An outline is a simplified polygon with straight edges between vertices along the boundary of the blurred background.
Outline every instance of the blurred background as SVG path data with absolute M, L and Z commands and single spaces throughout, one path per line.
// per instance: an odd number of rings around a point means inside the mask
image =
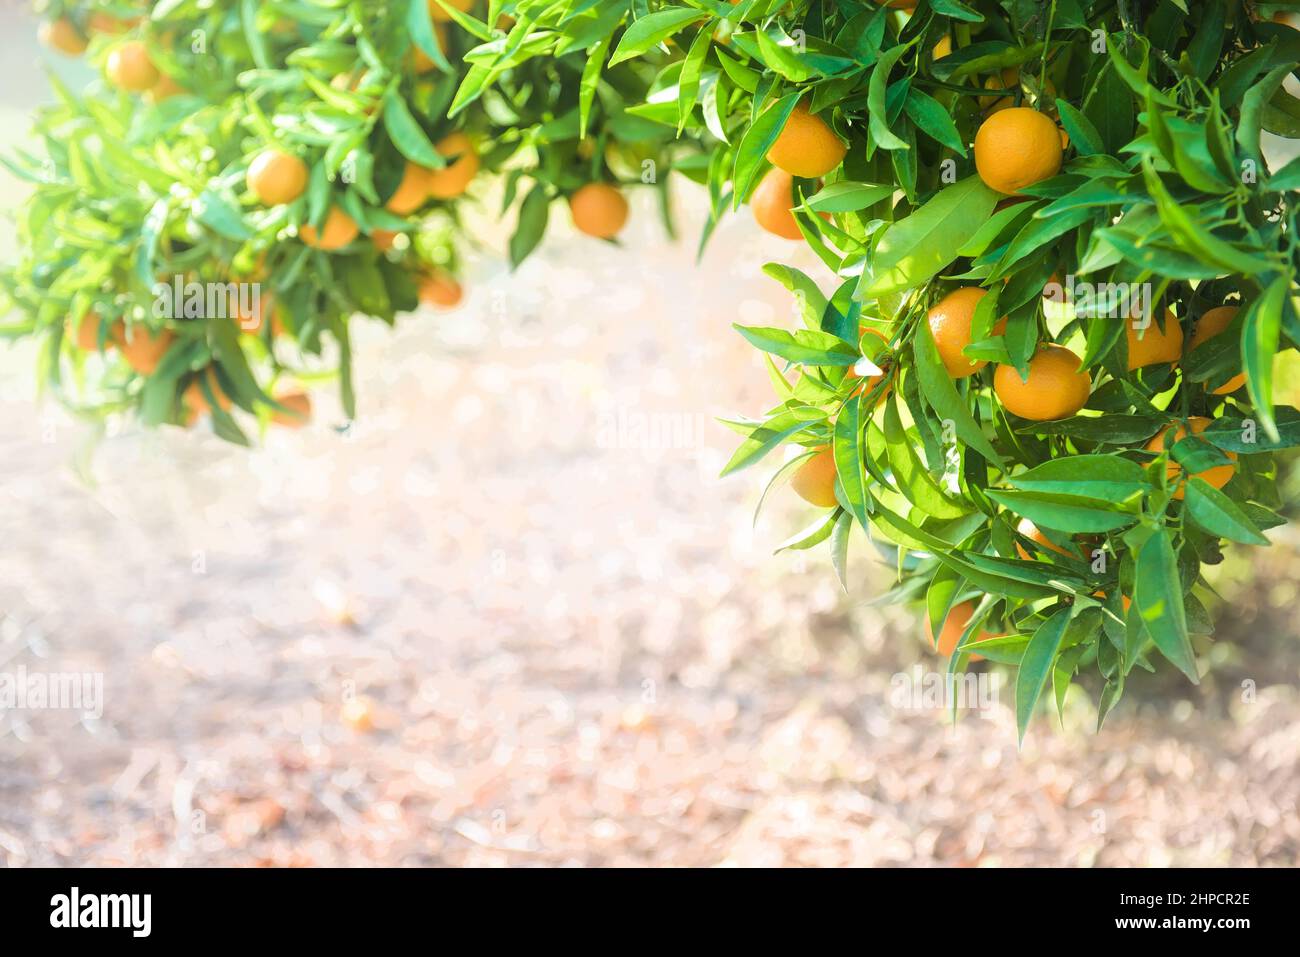
M 252 452 L 172 428 L 147 433 L 125 422 L 102 438 L 35 393 L 31 343 L 0 349 L 0 672 L 102 674 L 103 715 L 28 708 L 0 712 L 0 863 L 22 865 L 1255 865 L 1295 865 L 1300 857 L 1300 626 L 1293 611 L 1300 582 L 1300 540 L 1293 529 L 1276 529 L 1272 549 L 1234 552 L 1212 574 L 1223 599 L 1202 685 L 1136 671 L 1124 701 L 1096 734 L 1095 696 L 1072 690 L 1061 719 L 1043 712 L 1017 750 L 1010 688 L 990 678 L 988 701 L 953 725 L 945 710 L 894 689 L 943 668 L 910 611 L 870 604 L 893 580 L 864 539 L 853 544 L 848 595 L 839 587 L 825 551 L 771 553 L 814 515 L 785 489 L 752 521 L 766 471 L 717 480 L 735 439 L 714 417 L 756 412 L 773 400 L 761 362 L 730 325 L 791 322 L 790 298 L 760 268 L 775 258 L 831 279 L 806 250 L 759 233 L 745 211 L 723 223 L 698 266 L 694 259 L 705 196 L 678 182 L 679 242 L 668 241 L 649 195 L 637 196 L 621 249 L 554 227 L 542 250 L 512 275 L 493 252 L 509 232 L 482 205 L 483 248 L 470 257 L 467 302 L 454 312 L 412 314 L 392 333 L 378 323 L 357 324 L 358 421 L 347 428 L 328 388 L 316 394 L 317 423 L 299 433 L 272 433 Z M 50 96 L 33 20 L 9 5 L 0 14 L 0 141 L 6 150 L 27 142 L 28 112 Z M 23 200 L 22 185 L 0 172 L 0 203 L 7 212 Z M 53 64 L 77 86 L 89 78 L 80 64 Z

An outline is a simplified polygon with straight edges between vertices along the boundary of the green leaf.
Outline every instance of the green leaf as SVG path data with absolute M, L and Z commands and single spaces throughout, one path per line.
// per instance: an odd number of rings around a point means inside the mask
M 959 249 L 972 238 L 991 214 L 999 196 L 977 176 L 970 176 L 937 192 L 930 200 L 907 217 L 892 224 L 885 231 L 870 260 L 871 270 L 863 272 L 861 290 L 863 295 L 876 298 L 892 292 L 914 288 L 924 283 L 956 259 Z
M 861 357 L 855 346 L 831 334 L 817 330 L 805 329 L 792 332 L 778 328 L 748 327 L 732 324 L 734 328 L 755 347 L 795 363 L 820 366 L 847 367 L 854 365 Z
M 1176 557 L 1166 529 L 1162 528 L 1149 537 L 1138 551 L 1135 568 L 1134 604 L 1152 639 L 1161 653 L 1194 683 L 1200 683 L 1188 630 Z
M 831 536 L 831 557 L 833 567 L 844 591 L 848 593 L 847 571 L 848 549 L 853 522 L 852 517 L 848 512 L 841 511 L 834 525 Z
M 1021 658 L 1016 680 L 1016 712 L 1019 743 L 1022 743 L 1030 720 L 1050 676 L 1067 626 L 1071 620 L 1072 608 L 1063 607 L 1040 625 L 1031 637 Z
M 838 482 L 852 514 L 865 529 L 868 523 L 868 495 L 863 460 L 864 451 L 861 444 L 860 396 L 847 402 L 839 413 L 834 426 L 832 447 Z
M 579 92 L 579 122 L 580 136 L 585 138 L 593 102 L 596 94 L 605 57 L 613 38 L 611 34 L 598 41 L 592 48 L 584 65 Z
M 920 321 L 916 327 L 913 343 L 917 375 L 921 389 L 928 403 L 941 418 L 952 422 L 956 435 L 1000 469 L 1006 470 L 1003 460 L 991 444 L 959 394 L 940 357 L 928 324 Z
M 1213 535 L 1246 544 L 1268 546 L 1270 542 L 1246 515 L 1228 496 L 1199 477 L 1193 476 L 1187 483 L 1185 494 L 1185 511 L 1198 526 Z
M 864 209 L 892 196 L 897 188 L 891 184 L 880 185 L 845 181 L 840 181 L 826 186 L 805 201 L 806 205 L 815 211 L 835 213 L 854 212 Z
M 446 166 L 446 161 L 438 152 L 411 113 L 403 97 L 393 88 L 385 95 L 383 115 L 384 126 L 397 149 L 410 161 L 427 168 L 440 168 Z
M 1242 327 L 1241 354 L 1250 397 L 1265 433 L 1275 443 L 1280 437 L 1273 411 L 1272 386 L 1274 357 L 1279 344 L 1283 305 L 1291 283 L 1286 275 L 1278 275 L 1267 287 L 1262 295 L 1250 305 Z
M 1084 113 L 1063 99 L 1057 98 L 1056 103 L 1062 124 L 1070 138 L 1070 143 L 1081 156 L 1101 154 L 1106 152 L 1105 144 L 1100 133 L 1092 122 Z
M 1025 472 L 1008 478 L 1009 483 L 1018 489 L 1121 502 L 1150 488 L 1144 469 L 1135 462 L 1111 455 L 1077 455 L 1051 460 Z
M 708 17 L 707 12 L 687 7 L 670 7 L 639 18 L 625 31 L 610 61 L 611 66 L 633 58 L 649 50 L 688 25 Z
M 516 229 L 509 240 L 509 253 L 512 268 L 517 268 L 537 246 L 545 234 L 549 215 L 549 197 L 546 186 L 540 182 L 535 184 L 521 204 Z
M 1137 515 L 1121 510 L 1112 502 L 1083 497 L 1039 492 L 990 489 L 987 493 L 989 497 L 1039 526 L 1071 534 L 1108 532 L 1133 524 L 1137 519 Z
M 759 170 L 765 161 L 766 155 L 776 141 L 799 99 L 800 94 L 796 91 L 779 100 L 758 116 L 754 122 L 744 134 L 736 150 L 732 177 L 735 188 L 734 204 L 737 209 L 741 202 L 748 197 Z
M 950 148 L 963 157 L 967 155 L 966 147 L 948 110 L 936 100 L 920 90 L 914 87 L 909 89 L 904 105 L 905 111 L 919 129 L 941 144 Z
M 941 520 L 958 518 L 970 511 L 951 498 L 922 464 L 916 452 L 915 443 L 910 440 L 902 424 L 895 399 L 891 394 L 886 404 L 884 428 L 890 467 L 900 490 L 913 504 L 928 514 Z
M 908 43 L 896 46 L 884 53 L 874 67 L 868 86 L 868 120 L 871 137 L 878 147 L 888 150 L 908 149 L 908 144 L 890 131 L 887 121 L 886 91 L 889 74 L 893 66 L 912 44 Z
M 802 408 L 781 412 L 753 428 L 721 472 L 720 478 L 760 461 L 771 451 L 796 434 L 804 430 L 810 423 L 823 419 L 823 413 L 815 409 Z
M 768 263 L 763 266 L 764 274 L 776 280 L 795 296 L 805 325 L 810 329 L 819 329 L 822 317 L 829 303 L 815 281 L 797 268 L 778 263 Z

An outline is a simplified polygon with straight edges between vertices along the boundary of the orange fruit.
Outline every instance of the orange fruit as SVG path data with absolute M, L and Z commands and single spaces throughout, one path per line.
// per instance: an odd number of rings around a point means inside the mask
M 118 343 L 124 359 L 140 375 L 151 375 L 156 369 L 173 342 L 174 336 L 168 329 L 157 333 L 142 326 L 133 326 L 129 330 L 124 328 L 118 333 L 121 337 Z
M 398 215 L 407 215 L 425 203 L 429 194 L 429 169 L 408 161 L 405 166 L 402 178 L 397 188 L 387 202 L 385 208 Z
M 1128 352 L 1127 369 L 1131 371 L 1154 364 L 1175 363 L 1181 358 L 1184 336 L 1180 323 L 1170 310 L 1165 311 L 1163 330 L 1153 317 L 1145 330 L 1135 329 L 1133 320 L 1126 322 L 1126 336 Z
M 69 56 L 78 56 L 85 52 L 87 45 L 87 40 L 67 17 L 61 17 L 51 21 L 44 22 L 39 29 L 38 36 L 43 45 Z
M 939 636 L 935 636 L 927 614 L 927 627 L 932 645 L 941 656 L 948 657 L 952 655 L 975 610 L 975 603 L 970 599 L 952 606 L 943 624 Z M 981 630 L 976 640 L 981 641 L 995 636 L 986 631 Z M 983 660 L 981 655 L 971 654 L 971 661 Z
M 188 423 L 211 411 L 212 407 L 204 390 L 199 378 L 194 378 L 186 388 L 183 394 L 183 401 L 189 411 Z M 232 406 L 232 401 L 221 389 L 214 371 L 210 366 L 200 376 L 205 377 L 218 406 L 227 412 Z
M 385 252 L 393 248 L 395 240 L 399 233 L 395 231 L 376 229 L 371 232 L 370 237 L 376 248 L 381 252 Z
M 443 168 L 429 170 L 428 195 L 438 199 L 450 199 L 463 194 L 479 169 L 480 162 L 471 142 L 464 133 L 454 132 L 435 144 L 438 153 L 445 157 L 454 159 Z
M 143 92 L 154 86 L 160 80 L 160 74 L 153 62 L 146 46 L 142 41 L 134 40 L 122 44 L 110 53 L 106 66 L 106 74 L 110 83 L 119 89 L 131 92 Z
M 87 21 L 88 32 L 106 34 L 118 34 L 125 33 L 139 22 L 139 18 L 122 19 L 103 12 L 91 13 Z
M 277 403 L 286 408 L 287 412 L 276 410 L 271 414 L 271 421 L 277 424 L 292 428 L 301 428 L 311 421 L 312 409 L 310 398 L 306 393 L 295 390 L 276 394 L 274 398 Z
M 244 312 L 238 308 L 238 299 L 234 300 L 235 309 L 231 313 L 232 318 L 241 332 L 249 335 L 260 336 L 265 325 L 267 317 L 271 317 L 272 327 L 279 325 L 275 317 L 276 310 L 271 294 L 263 291 L 259 296 L 256 311 Z
M 984 89 L 1001 92 L 1015 90 L 1019 84 L 1020 74 L 1017 67 L 1006 67 L 999 72 L 986 78 L 982 84 Z M 997 111 L 1015 105 L 1013 96 L 989 95 L 979 97 L 979 104 L 982 109 L 989 112 Z
M 266 149 L 256 156 L 246 172 L 246 184 L 249 190 L 258 201 L 266 205 L 278 205 L 292 202 L 300 197 L 306 190 L 309 178 L 309 170 L 304 161 L 296 155 L 276 149 Z
M 452 308 L 459 304 L 463 295 L 462 287 L 455 277 L 444 270 L 435 269 L 421 279 L 419 286 L 419 298 L 422 303 L 443 308 Z
M 812 505 L 825 508 L 832 508 L 838 504 L 835 494 L 836 469 L 831 446 L 825 446 L 796 469 L 791 478 L 791 486 L 797 494 Z
M 172 97 L 187 92 L 169 74 L 161 74 L 157 83 L 144 94 L 146 99 L 155 104 L 162 102 Z
M 936 43 L 932 49 L 932 59 L 937 60 L 949 55 L 953 49 L 952 41 L 950 36 L 945 35 Z
M 977 171 L 986 185 L 1000 193 L 1011 194 L 1056 175 L 1062 166 L 1063 150 L 1057 127 L 1049 117 L 1033 109 L 1025 107 L 1011 107 L 992 114 L 981 125 L 976 135 L 974 148 Z
M 1238 306 L 1224 305 L 1207 310 L 1195 324 L 1190 342 L 1190 349 L 1195 349 L 1204 342 L 1220 334 L 1230 325 L 1238 311 Z M 1231 378 L 1223 385 L 1213 391 L 1213 395 L 1227 395 L 1240 389 L 1246 382 L 1246 375 L 1242 373 Z
M 1017 532 L 1044 548 L 1048 550 L 1067 557 L 1077 557 L 1066 549 L 1059 546 L 1044 535 L 1033 522 L 1023 517 L 1017 526 Z M 1016 546 L 1017 552 L 1022 559 L 1029 560 L 1034 556 L 1017 541 Z
M 927 315 L 927 321 L 940 356 L 949 375 L 954 379 L 963 378 L 973 374 L 987 365 L 987 360 L 974 360 L 964 355 L 964 349 L 972 343 L 972 323 L 977 306 L 987 293 L 984 289 L 977 287 L 961 287 L 950 293 L 932 307 Z M 992 330 L 993 335 L 1004 334 L 1007 320 L 1004 316 L 996 322 Z
M 74 330 L 71 317 L 68 321 L 68 334 L 72 336 L 78 348 L 84 351 L 100 351 L 100 318 L 94 311 L 88 311 L 76 325 Z M 120 339 L 123 326 L 120 320 L 112 324 L 104 341 L 105 350 L 116 343 Z
M 588 183 L 577 190 L 568 198 L 573 223 L 580 232 L 597 238 L 610 239 L 619 233 L 628 220 L 629 208 L 627 201 L 618 188 L 606 183 Z
M 791 209 L 795 206 L 792 175 L 778 168 L 774 168 L 765 175 L 751 195 L 749 202 L 754 218 L 758 225 L 766 231 L 786 239 L 798 240 L 803 238 Z
M 310 224 L 304 224 L 299 231 L 299 237 L 307 246 L 326 251 L 335 251 L 347 245 L 357 238 L 360 230 L 354 220 L 338 206 L 332 206 L 323 225 L 323 231 L 319 233 L 315 227 Z
M 451 21 L 452 17 L 444 8 L 443 4 L 463 13 L 467 13 L 473 6 L 474 0 L 434 0 L 427 0 L 430 16 L 435 23 L 443 23 Z
M 1236 467 L 1227 464 L 1212 467 L 1195 474 L 1217 489 L 1221 489 L 1234 475 Z M 1186 426 L 1178 425 L 1172 441 L 1167 441 L 1167 434 L 1173 426 L 1167 426 L 1148 442 L 1146 449 L 1156 453 L 1168 450 L 1187 435 Z M 1182 466 L 1170 457 L 1166 469 L 1169 481 L 1178 483 L 1178 487 L 1173 496 L 1174 500 L 1183 500 L 1185 490 L 1181 480 Z M 1193 416 L 1188 419 L 1193 435 L 1200 435 L 1212 422 L 1207 417 Z M 1231 451 L 1225 453 L 1228 458 L 1235 461 L 1238 456 Z
M 1007 410 L 1020 417 L 1035 421 L 1054 420 L 1074 415 L 1085 405 L 1090 395 L 1091 378 L 1087 370 L 1079 370 L 1080 358 L 1063 346 L 1049 344 L 1041 347 L 1030 361 L 1028 379 L 1023 381 L 1015 368 L 1009 365 L 998 365 L 994 375 L 994 392 Z
M 775 142 L 767 153 L 767 159 L 775 166 L 794 176 L 813 178 L 822 176 L 839 166 L 847 151 L 847 147 L 824 120 L 808 112 L 807 107 L 800 102 L 795 108 Z

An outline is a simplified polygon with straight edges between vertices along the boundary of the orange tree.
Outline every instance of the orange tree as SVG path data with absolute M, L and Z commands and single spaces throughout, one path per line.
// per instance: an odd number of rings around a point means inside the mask
M 1270 16 L 1296 5 L 1062 0 L 1043 3 L 922 0 L 909 12 L 852 4 L 819 4 L 793 9 L 742 2 L 728 48 L 705 55 L 702 76 L 716 63 L 718 84 L 736 84 L 742 119 L 713 175 L 733 187 L 730 203 L 784 174 L 799 234 L 841 280 L 830 293 L 792 267 L 767 268 L 798 296 L 803 328 L 737 328 L 767 356 L 779 403 L 758 419 L 728 423 L 745 437 L 725 472 L 749 467 L 786 445 L 798 450 L 773 475 L 825 512 L 784 547 L 803 549 L 826 542 L 843 578 L 852 526 L 862 528 L 899 569 L 895 598 L 922 601 L 932 634 L 960 633 L 943 649 L 958 672 L 976 655 L 1016 666 L 1015 705 L 1021 733 L 1050 685 L 1058 703 L 1084 668 L 1100 672 L 1100 719 L 1119 699 L 1133 667 L 1151 668 L 1156 653 L 1196 682 L 1196 643 L 1211 632 L 1202 566 L 1220 561 L 1223 540 L 1264 546 L 1263 530 L 1279 523 L 1275 452 L 1300 444 L 1300 412 L 1272 403 L 1274 355 L 1300 344 L 1295 294 L 1297 161 L 1271 171 L 1261 156 L 1261 131 L 1300 137 L 1300 106 L 1282 84 L 1300 65 L 1300 34 Z
M 131 411 L 147 424 L 188 424 L 209 415 L 217 435 L 243 443 L 247 421 L 301 424 L 311 416 L 305 386 L 337 374 L 346 417 L 354 416 L 349 327 L 358 315 L 391 323 L 421 302 L 444 308 L 459 302 L 458 255 L 473 238 L 464 225 L 465 204 L 486 201 L 486 173 L 505 175 L 505 206 L 520 205 L 511 259 L 519 263 L 542 239 L 551 198 L 570 196 L 576 227 L 607 240 L 617 235 L 628 213 L 614 167 L 623 156 L 671 139 L 671 130 L 620 114 L 621 95 L 589 96 L 581 74 L 540 59 L 491 73 L 492 84 L 453 104 L 462 82 L 480 76 L 474 46 L 511 48 L 519 29 L 498 5 L 415 0 L 360 4 L 208 3 L 186 0 L 152 3 L 111 2 L 46 4 L 41 39 L 61 55 L 86 56 L 104 77 L 79 95 L 56 84 L 59 103 L 40 112 L 36 132 L 45 153 L 16 155 L 8 166 L 34 186 L 19 219 L 21 258 L 3 274 L 4 289 L 21 317 L 3 331 L 42 339 L 41 375 L 69 405 L 93 419 Z M 652 67 L 637 62 L 611 74 L 603 86 L 639 100 Z
M 32 332 L 48 335 L 47 366 L 68 355 L 63 322 L 97 310 L 75 339 L 142 353 L 106 378 L 120 404 L 143 406 L 149 420 L 178 420 L 188 393 L 223 421 L 218 387 L 240 408 L 282 411 L 241 368 L 279 372 L 281 361 L 220 330 L 162 327 L 190 352 L 136 343 L 123 289 L 165 275 L 265 268 L 302 350 L 330 337 L 346 370 L 347 324 L 356 312 L 390 318 L 411 305 L 413 279 L 454 261 L 465 160 L 505 177 L 503 208 L 518 216 L 508 255 L 516 263 L 538 245 L 557 199 L 592 236 L 615 236 L 627 216 L 620 183 L 653 183 L 665 197 L 669 169 L 707 186 L 713 223 L 747 202 L 762 228 L 809 246 L 836 278 L 832 287 L 781 263 L 766 269 L 795 295 L 801 328 L 738 328 L 767 357 L 778 402 L 760 418 L 729 423 L 743 438 L 727 473 L 793 449 L 773 477 L 826 512 L 785 547 L 828 545 L 843 578 L 852 527 L 859 526 L 899 570 L 893 598 L 919 601 L 954 673 L 978 656 L 1015 667 L 1020 733 L 1050 686 L 1057 701 L 1085 670 L 1099 673 L 1102 719 L 1121 697 L 1128 674 L 1162 657 L 1196 681 L 1196 644 L 1211 632 L 1202 567 L 1220 560 L 1223 541 L 1265 545 L 1262 531 L 1278 523 L 1275 453 L 1300 443 L 1300 412 L 1273 404 L 1273 358 L 1300 345 L 1295 295 L 1297 162 L 1271 169 L 1262 157 L 1261 132 L 1300 136 L 1300 106 L 1283 84 L 1300 65 L 1300 36 L 1286 22 L 1300 3 L 1162 0 L 736 0 L 537 0 L 331 4 L 240 3 L 217 11 L 185 0 L 138 6 L 122 2 L 49 6 L 48 43 L 75 53 L 90 33 L 89 52 L 118 87 L 161 101 L 152 113 L 132 93 L 67 101 L 41 122 L 52 162 L 29 164 L 38 191 L 21 224 L 31 249 L 8 282 Z M 158 49 L 191 19 L 225 43 L 214 62 Z M 193 94 L 169 109 L 163 74 Z

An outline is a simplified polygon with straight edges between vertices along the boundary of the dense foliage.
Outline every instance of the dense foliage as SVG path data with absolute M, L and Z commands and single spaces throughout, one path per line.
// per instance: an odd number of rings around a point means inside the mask
M 785 264 L 766 267 L 798 300 L 802 329 L 737 327 L 767 357 L 778 401 L 760 418 L 728 423 L 743 437 L 728 473 L 794 447 L 774 475 L 824 512 L 786 548 L 828 544 L 842 578 L 855 525 L 898 565 L 897 599 L 919 600 L 954 673 L 980 657 L 1017 666 L 1016 705 L 1022 733 L 1050 682 L 1058 703 L 1084 668 L 1100 675 L 1103 719 L 1135 667 L 1153 668 L 1153 650 L 1197 681 L 1196 643 L 1211 632 L 1202 566 L 1220 561 L 1223 540 L 1261 546 L 1278 517 L 1275 452 L 1300 444 L 1300 412 L 1273 404 L 1274 356 L 1300 346 L 1295 203 L 1300 161 L 1270 171 L 1262 156 L 1261 133 L 1300 137 L 1300 103 L 1285 87 L 1300 66 L 1300 35 L 1285 19 L 1300 3 L 1163 0 L 926 0 L 886 4 L 839 0 L 585 0 L 164 3 L 50 3 L 46 17 L 90 38 L 89 53 L 119 89 L 97 85 L 43 113 L 37 128 L 48 154 L 14 162 L 37 186 L 19 227 L 26 252 L 6 281 L 26 321 L 10 332 L 44 336 L 46 377 L 96 412 L 136 408 L 147 422 L 184 422 L 208 408 L 221 435 L 243 438 L 221 397 L 265 420 L 287 411 L 272 387 L 281 376 L 311 381 L 328 355 L 340 368 L 349 414 L 348 325 L 359 314 L 393 322 L 434 278 L 446 286 L 464 242 L 460 192 L 435 191 L 398 204 L 420 176 L 446 174 L 471 146 L 479 171 L 500 174 L 501 214 L 516 217 L 507 256 L 517 264 L 541 242 L 555 201 L 566 198 L 580 230 L 612 239 L 627 215 L 616 184 L 653 184 L 667 203 L 670 171 L 708 186 L 713 223 L 746 202 L 763 229 L 809 244 L 837 280 L 831 289 Z M 147 310 L 155 283 L 180 275 L 218 283 L 249 276 L 270 286 L 276 323 L 161 322 Z M 270 147 L 306 161 L 306 186 L 287 203 L 260 203 L 249 170 Z M 119 50 L 138 39 L 176 95 L 135 95 L 152 76 L 133 77 Z M 149 369 L 131 360 L 122 335 L 136 328 L 168 335 L 166 355 Z M 95 337 L 65 335 L 84 314 L 96 315 Z

